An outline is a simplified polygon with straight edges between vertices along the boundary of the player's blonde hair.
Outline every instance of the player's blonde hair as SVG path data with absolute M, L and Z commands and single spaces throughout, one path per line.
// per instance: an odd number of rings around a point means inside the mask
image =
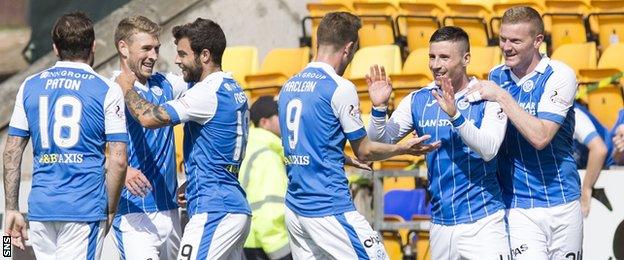
M 531 33 L 535 36 L 540 34 L 544 35 L 544 24 L 542 19 L 539 13 L 534 9 L 528 6 L 518 6 L 507 9 L 504 13 L 502 19 L 502 24 L 508 24 L 527 23 L 531 24 Z
M 137 33 L 142 32 L 149 34 L 155 37 L 159 36 L 161 28 L 158 24 L 143 16 L 137 16 L 127 17 L 120 21 L 115 31 L 114 38 L 116 48 L 118 49 L 118 43 L 122 40 L 128 43 L 130 42 L 131 36 Z

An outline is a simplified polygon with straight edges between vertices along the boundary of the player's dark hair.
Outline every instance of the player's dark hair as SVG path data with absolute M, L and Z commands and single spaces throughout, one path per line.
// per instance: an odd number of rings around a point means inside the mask
M 219 25 L 211 20 L 207 19 L 197 18 L 194 22 L 176 26 L 172 30 L 172 32 L 176 43 L 183 38 L 187 38 L 190 42 L 190 46 L 194 53 L 196 58 L 198 57 L 204 48 L 210 52 L 211 61 L 217 66 L 221 66 L 221 61 L 226 45 L 226 39 L 224 33 Z
M 329 12 L 322 19 L 317 30 L 317 38 L 318 46 L 323 45 L 329 45 L 334 47 L 335 50 L 343 47 L 350 42 L 358 42 L 358 32 L 361 27 L 361 20 L 356 16 L 347 12 Z
M 273 116 L 278 114 L 278 105 L 273 96 L 261 96 L 253 103 L 250 109 L 250 118 L 256 127 L 258 127 L 259 123 L 262 118 L 269 118 Z
M 92 22 L 84 12 L 73 12 L 71 13 L 65 14 L 56 21 L 51 32 L 52 40 L 58 51 L 59 57 L 62 60 L 87 60 L 91 54 L 93 45 L 95 39 L 95 35 Z
M 429 43 L 438 42 L 448 41 L 457 42 L 461 42 L 465 48 L 464 52 L 470 52 L 470 45 L 469 38 L 466 32 L 462 28 L 454 26 L 443 26 L 435 31 L 430 38 Z

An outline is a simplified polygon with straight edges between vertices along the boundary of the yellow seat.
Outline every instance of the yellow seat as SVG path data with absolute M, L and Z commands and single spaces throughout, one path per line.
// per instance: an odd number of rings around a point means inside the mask
M 596 46 L 594 42 L 586 42 L 584 43 L 576 43 L 566 44 L 562 45 L 556 49 L 551 56 L 552 59 L 561 61 L 573 68 L 578 78 L 580 69 L 592 69 L 596 68 L 597 58 L 596 50 Z
M 402 13 L 397 20 L 397 26 L 400 32 L 406 36 L 408 49 L 410 52 L 419 48 L 423 48 L 428 47 L 428 43 L 431 36 L 441 25 L 441 23 L 444 13 L 449 12 L 445 5 L 441 4 L 440 1 L 424 0 L 426 1 L 410 2 L 401 2 L 400 5 Z
M 265 58 L 258 72 L 259 73 L 244 76 L 248 86 L 247 90 L 250 92 L 251 104 L 258 97 L 262 95 L 277 95 L 282 85 L 291 77 L 302 70 L 309 62 L 310 47 L 302 47 L 300 48 L 278 48 L 270 51 Z
M 366 83 L 365 76 L 370 72 L 370 66 L 377 64 L 385 67 L 385 71 L 387 75 L 390 75 L 401 71 L 401 56 L 399 47 L 395 45 L 381 45 L 362 48 L 356 52 L 349 68 L 344 77 L 351 80 L 355 85 L 361 98 L 367 98 L 368 92 L 368 88 Z M 360 104 L 362 113 L 370 113 L 371 106 L 370 102 L 362 102 Z
M 415 177 L 407 176 L 404 176 L 400 177 L 385 177 L 383 182 L 383 186 L 384 192 L 386 192 L 392 190 L 411 190 L 416 188 L 416 186 Z
M 396 95 L 397 90 L 401 89 L 405 89 L 409 90 L 408 93 L 419 88 L 427 85 L 434 80 L 429 69 L 429 48 L 419 48 L 419 49 L 412 51 L 408 56 L 404 64 L 402 72 L 400 73 L 391 74 L 395 95 L 395 102 L 401 101 Z
M 588 14 L 591 9 L 591 7 L 588 0 L 545 0 L 546 13 L 543 14 L 544 22 L 546 30 L 550 35 L 551 39 L 551 46 L 552 50 L 556 50 L 560 46 L 564 44 L 587 42 L 585 23 L 584 25 L 584 16 Z
M 235 80 L 245 88 L 247 87 L 245 79 L 246 75 L 254 74 L 257 72 L 258 64 L 258 59 L 257 48 L 254 46 L 237 46 L 233 47 L 227 47 L 224 52 L 222 60 L 222 68 L 224 71 L 231 72 Z
M 403 259 L 402 241 L 401 237 L 398 232 L 394 231 L 382 231 L 383 242 L 387 253 L 390 260 L 399 260 Z
M 611 45 L 617 43 L 624 42 L 624 11 L 616 12 L 600 12 L 592 13 L 587 17 L 590 22 L 590 26 L 593 32 L 597 33 L 601 49 L 604 50 Z M 624 0 L 620 3 L 624 4 Z
M 176 167 L 177 173 L 184 173 L 184 167 L 183 148 L 184 132 L 183 128 L 183 124 L 179 124 L 174 126 L 174 139 L 175 149 L 176 163 Z
M 360 18 L 362 23 L 362 27 L 359 31 L 359 41 L 360 47 L 366 47 L 380 45 L 387 45 L 395 43 L 396 33 L 394 27 L 394 19 L 398 14 L 398 1 L 379 1 L 370 0 L 366 1 L 353 1 L 353 8 L 355 12 Z
M 471 56 L 471 60 L 467 68 L 467 74 L 476 77 L 480 79 L 488 79 L 488 75 L 490 70 L 495 66 L 500 63 L 501 59 L 501 52 L 499 47 L 493 46 L 489 47 L 471 46 L 470 50 Z
M 487 24 L 492 16 L 491 6 L 477 2 L 471 3 L 460 3 L 452 2 L 447 4 L 451 14 L 443 19 L 443 25 L 452 25 L 460 27 L 465 30 L 470 37 L 471 45 L 476 46 L 487 46 L 490 38 L 489 31 Z
M 607 86 L 587 92 L 586 97 L 590 112 L 594 114 L 602 124 L 611 129 L 617 119 L 618 111 L 624 107 L 624 103 L 622 99 L 622 90 L 620 85 L 607 84 Z M 624 72 L 624 61 L 621 54 L 624 53 L 624 43 L 617 43 L 609 46 L 602 55 L 599 61 L 596 69 L 583 69 L 579 71 L 581 77 L 584 85 L 595 83 L 605 78 L 611 77 L 618 73 Z

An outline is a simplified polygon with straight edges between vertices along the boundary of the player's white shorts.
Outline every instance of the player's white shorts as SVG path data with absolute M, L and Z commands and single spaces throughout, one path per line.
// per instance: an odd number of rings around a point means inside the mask
M 203 213 L 193 215 L 185 227 L 177 259 L 189 260 L 202 259 L 244 259 L 243 246 L 250 229 L 251 219 L 250 215 L 226 213 Z
M 511 259 L 508 235 L 506 230 L 505 221 L 505 211 L 501 210 L 493 214 L 468 224 L 446 225 L 432 224 L 430 231 L 430 247 L 431 259 L 447 259 L 451 260 L 460 259 L 478 259 L 507 260 Z
M 389 259 L 384 247 L 381 239 L 378 233 L 374 231 L 364 217 L 356 211 L 347 212 L 335 215 L 323 217 L 308 217 L 298 216 L 288 208 L 286 208 L 285 218 L 290 240 L 290 246 L 294 259 Z
M 512 253 L 515 259 L 529 259 L 533 260 L 552 259 L 565 259 L 578 260 L 582 258 L 583 220 L 579 200 L 565 204 L 548 208 L 533 208 L 529 209 L 515 208 L 507 210 L 507 215 Z
M 85 222 L 72 222 L 50 221 L 41 222 L 37 221 L 30 221 L 29 239 L 32 244 L 35 255 L 38 260 L 77 259 L 88 259 L 86 260 L 100 259 L 101 254 L 106 223 L 105 221 Z
M 145 213 L 130 213 L 123 215 L 117 215 L 113 222 L 112 228 L 114 240 L 119 252 L 121 259 L 175 259 L 179 250 L 181 227 L 179 213 L 177 209 L 164 211 Z

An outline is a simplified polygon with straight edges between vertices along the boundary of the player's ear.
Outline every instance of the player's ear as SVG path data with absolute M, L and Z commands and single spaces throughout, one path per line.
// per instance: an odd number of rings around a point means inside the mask
M 119 52 L 122 56 L 123 58 L 127 58 L 129 55 L 129 47 L 128 43 L 123 40 L 121 40 L 118 42 L 118 46 Z
M 355 52 L 355 42 L 350 42 L 348 43 L 347 43 L 343 50 L 343 54 L 348 57 L 353 53 L 351 52 Z
M 211 58 L 211 54 L 209 50 L 207 49 L 203 49 L 200 54 L 199 57 L 201 62 L 206 64 L 210 62 Z
M 60 55 L 59 51 L 54 43 L 53 45 L 52 43 L 53 49 L 53 51 L 56 57 L 58 57 L 60 60 Z
M 470 52 L 465 52 L 462 60 L 463 67 L 467 67 L 470 62 L 471 56 Z
M 544 35 L 542 34 L 537 34 L 535 37 L 534 44 L 534 48 L 539 49 L 539 48 L 544 40 Z

